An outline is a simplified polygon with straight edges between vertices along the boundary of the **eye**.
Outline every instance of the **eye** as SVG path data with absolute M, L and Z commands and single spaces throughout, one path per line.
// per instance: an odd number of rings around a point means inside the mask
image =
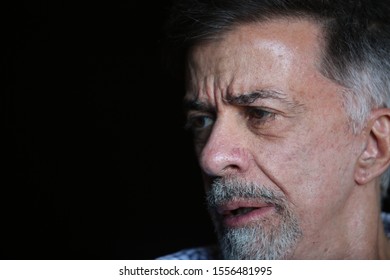
M 261 125 L 268 121 L 272 120 L 275 118 L 276 114 L 264 108 L 253 107 L 249 107 L 247 111 L 247 116 L 252 125 Z
M 194 131 L 198 131 L 206 129 L 212 125 L 214 121 L 210 116 L 206 115 L 192 115 L 187 118 L 187 121 L 185 126 L 187 130 L 188 129 Z

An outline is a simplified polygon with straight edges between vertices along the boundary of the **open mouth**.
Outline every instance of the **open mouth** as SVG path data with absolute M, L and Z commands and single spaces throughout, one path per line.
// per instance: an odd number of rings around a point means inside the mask
M 263 219 L 265 215 L 269 215 L 275 207 L 273 204 L 254 203 L 231 203 L 233 204 L 221 206 L 222 207 L 218 208 L 218 212 L 221 216 L 223 222 L 226 226 L 233 227 L 238 227 L 243 226 L 249 223 L 255 222 L 256 220 Z M 248 204 L 253 204 L 249 206 Z
M 254 210 L 260 209 L 257 207 L 241 207 L 233 210 L 228 211 L 224 211 L 228 213 L 224 213 L 223 215 L 228 216 L 237 216 L 244 215 Z

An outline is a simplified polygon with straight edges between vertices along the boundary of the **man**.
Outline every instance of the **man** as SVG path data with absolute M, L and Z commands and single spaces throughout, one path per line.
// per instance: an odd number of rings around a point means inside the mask
M 197 248 L 184 250 L 158 259 L 390 259 L 390 243 L 388 233 L 389 214 L 381 213 L 381 200 L 387 191 L 390 156 L 390 28 L 387 18 L 390 11 L 388 3 L 376 1 L 236 0 L 188 0 L 179 2 L 173 9 L 169 38 L 184 50 L 186 81 L 185 102 L 189 129 L 193 132 L 195 149 L 202 172 L 209 209 L 219 241 L 218 248 Z

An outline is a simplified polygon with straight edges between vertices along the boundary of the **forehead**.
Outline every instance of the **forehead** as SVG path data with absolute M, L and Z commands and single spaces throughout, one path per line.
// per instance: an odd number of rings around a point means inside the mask
M 198 96 L 204 94 L 213 94 L 217 91 L 224 95 L 236 92 L 243 92 L 257 90 L 269 87 L 279 91 L 301 90 L 296 85 L 301 85 L 315 76 L 321 75 L 318 69 L 321 57 L 321 30 L 319 26 L 310 20 L 286 19 L 278 19 L 265 22 L 239 25 L 227 32 L 217 39 L 205 42 L 197 46 L 192 50 L 188 63 L 188 88 L 187 95 Z

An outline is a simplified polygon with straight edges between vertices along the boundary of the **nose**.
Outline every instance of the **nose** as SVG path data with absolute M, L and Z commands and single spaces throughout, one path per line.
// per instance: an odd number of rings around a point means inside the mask
M 200 154 L 200 165 L 204 173 L 210 176 L 224 176 L 236 173 L 243 173 L 248 170 L 250 159 L 250 154 L 247 148 L 247 140 L 245 136 L 245 133 L 239 125 L 235 125 L 231 122 L 220 120 L 215 123 L 215 124 L 206 144 Z

